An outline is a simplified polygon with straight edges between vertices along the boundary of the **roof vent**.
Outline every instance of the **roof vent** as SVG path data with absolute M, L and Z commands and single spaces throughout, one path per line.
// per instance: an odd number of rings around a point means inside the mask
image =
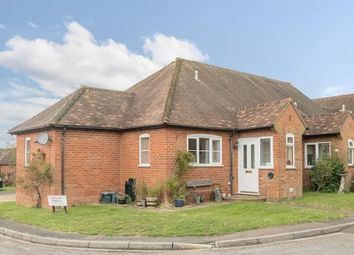
M 194 77 L 196 81 L 199 81 L 199 71 L 197 70 L 195 70 L 195 76 Z
M 343 103 L 341 110 L 339 111 L 346 111 L 346 108 L 344 104 Z

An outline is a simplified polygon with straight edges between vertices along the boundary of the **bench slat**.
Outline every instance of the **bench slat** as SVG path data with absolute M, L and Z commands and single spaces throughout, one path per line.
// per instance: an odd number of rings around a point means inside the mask
M 194 187 L 199 187 L 212 186 L 212 180 L 210 179 L 204 179 L 200 180 L 192 180 L 186 181 L 186 186 L 187 188 Z

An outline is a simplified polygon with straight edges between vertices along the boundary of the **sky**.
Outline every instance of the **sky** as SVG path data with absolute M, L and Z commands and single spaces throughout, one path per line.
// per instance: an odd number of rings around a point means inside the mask
M 0 6 L 0 148 L 14 144 L 14 138 L 7 134 L 8 130 L 31 117 L 82 85 L 124 90 L 174 60 L 177 56 L 290 82 L 306 95 L 313 98 L 349 93 L 354 93 L 354 1 L 278 0 L 258 1 L 254 0 L 212 1 L 206 0 L 152 1 L 109 1 L 82 0 L 70 1 L 31 1 L 1 0 Z

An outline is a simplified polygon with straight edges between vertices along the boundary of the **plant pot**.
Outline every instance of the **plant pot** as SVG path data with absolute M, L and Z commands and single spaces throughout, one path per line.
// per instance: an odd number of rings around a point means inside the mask
M 185 200 L 183 199 L 175 199 L 175 207 L 183 207 L 185 204 Z
M 147 207 L 147 204 L 146 199 L 143 199 L 140 201 L 141 207 Z

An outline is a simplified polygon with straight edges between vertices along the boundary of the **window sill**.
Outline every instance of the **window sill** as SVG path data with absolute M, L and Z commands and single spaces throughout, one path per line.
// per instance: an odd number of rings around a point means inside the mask
M 349 167 L 354 167 L 354 164 L 348 164 Z
M 257 169 L 262 170 L 274 170 L 274 167 L 272 166 L 266 166 L 268 167 L 264 166 L 261 166 Z
M 312 166 L 305 166 L 304 168 L 307 170 L 310 170 L 314 167 Z
M 298 169 L 294 166 L 286 166 L 286 169 L 289 170 L 295 170 Z
M 137 166 L 140 168 L 149 168 L 152 166 L 149 164 L 141 164 Z
M 224 165 L 222 164 L 212 164 L 206 165 L 194 164 L 196 165 L 191 165 L 192 168 L 213 168 L 224 167 Z

